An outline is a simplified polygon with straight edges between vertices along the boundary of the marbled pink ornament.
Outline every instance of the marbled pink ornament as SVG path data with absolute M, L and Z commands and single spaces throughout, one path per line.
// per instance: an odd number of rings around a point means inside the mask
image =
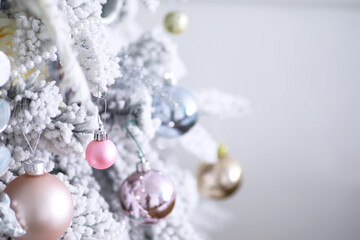
M 155 224 L 166 217 L 174 208 L 176 197 L 175 189 L 172 183 L 163 173 L 156 170 L 148 170 L 150 171 L 135 172 L 125 179 L 120 189 L 120 199 L 121 205 L 126 216 L 136 223 L 148 225 L 151 224 Z
M 93 168 L 100 169 L 106 169 L 112 166 L 115 162 L 117 158 L 117 151 L 116 147 L 112 141 L 110 140 L 92 140 L 88 145 L 85 152 L 86 158 L 88 162 Z

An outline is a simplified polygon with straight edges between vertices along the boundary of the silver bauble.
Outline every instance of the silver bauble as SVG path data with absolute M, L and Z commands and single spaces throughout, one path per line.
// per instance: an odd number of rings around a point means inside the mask
M 198 105 L 196 100 L 192 93 L 186 89 L 182 87 L 176 86 L 166 86 L 165 89 L 168 95 L 169 99 L 153 97 L 153 107 L 154 109 L 153 118 L 159 118 L 162 122 L 161 126 L 157 132 L 157 135 L 164 137 L 171 138 L 177 137 L 187 132 L 194 126 L 197 121 L 198 117 Z
M 8 125 L 11 115 L 11 108 L 9 103 L 3 99 L 0 99 L 0 114 L 1 112 L 0 119 L 0 133 L 4 131 Z
M 4 85 L 9 79 L 11 70 L 11 64 L 9 59 L 5 53 L 1 51 L 0 52 L 0 87 Z M 0 4 L 1 6 L 1 2 L 0 0 Z

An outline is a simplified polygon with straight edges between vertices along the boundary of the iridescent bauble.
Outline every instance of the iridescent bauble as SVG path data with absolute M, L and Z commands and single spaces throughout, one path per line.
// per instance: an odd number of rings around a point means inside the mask
M 8 102 L 2 99 L 0 99 L 0 133 L 4 131 L 6 128 L 8 124 L 10 119 L 11 111 L 10 106 Z
M 187 132 L 196 124 L 198 117 L 198 107 L 197 102 L 193 94 L 186 89 L 182 87 L 178 86 L 166 86 L 165 91 L 167 92 L 170 99 L 168 101 L 167 99 L 154 97 L 153 100 L 153 107 L 154 109 L 153 118 L 159 118 L 162 123 L 158 131 L 157 130 L 157 135 L 164 137 L 171 138 L 177 137 Z
M 217 199 L 221 199 L 226 198 L 230 196 L 241 186 L 242 180 L 242 169 L 239 163 L 227 156 L 227 150 L 225 151 L 220 145 L 219 151 L 219 155 L 218 162 L 211 164 L 213 163 L 202 162 L 199 167 L 197 175 L 198 189 L 199 187 L 200 192 L 206 196 Z
M 183 32 L 187 29 L 189 20 L 187 15 L 182 12 L 176 11 L 172 12 L 169 12 L 165 17 L 164 21 L 164 25 L 166 29 L 169 33 L 175 34 L 179 34 Z
M 176 195 L 174 187 L 172 183 L 162 172 L 155 170 L 148 170 L 150 171 L 135 172 L 125 179 L 120 189 L 120 199 L 121 205 L 126 216 L 127 216 L 133 221 L 137 223 L 146 225 L 155 224 L 166 217 L 173 210 L 175 203 Z
M 93 168 L 103 170 L 101 169 L 106 169 L 112 166 L 115 162 L 117 158 L 117 149 L 115 145 L 112 141 L 108 139 L 107 134 L 105 130 L 96 130 L 95 133 L 94 140 L 89 143 L 86 149 L 85 155 L 88 162 Z
M 6 54 L 4 52 L 0 51 L 0 87 L 2 86 L 9 80 L 11 68 L 10 61 Z M 1 0 L 0 3 L 1 5 Z
M 3 176 L 7 171 L 11 162 L 11 154 L 9 150 L 6 146 L 0 146 L 0 176 Z
M 11 200 L 11 207 L 14 211 L 19 222 L 26 231 L 26 235 L 14 239 L 23 240 L 56 240 L 63 235 L 70 225 L 73 217 L 74 207 L 71 195 L 65 184 L 56 177 L 47 173 L 35 172 L 27 172 L 11 181 L 5 189 L 4 192 L 8 194 Z

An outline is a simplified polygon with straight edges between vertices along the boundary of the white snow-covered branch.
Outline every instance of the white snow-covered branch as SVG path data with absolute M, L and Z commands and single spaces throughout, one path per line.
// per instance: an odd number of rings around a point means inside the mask
M 229 118 L 240 117 L 250 113 L 250 101 L 241 96 L 225 93 L 213 88 L 214 89 L 207 90 L 207 89 L 195 91 L 194 94 L 196 96 L 199 106 L 200 114 L 206 116 L 216 117 L 221 119 L 224 118 Z
M 188 133 L 179 138 L 179 142 L 184 150 L 196 156 L 199 161 L 205 161 L 213 163 L 217 161 L 217 153 L 218 143 L 201 124 L 197 123 Z
M 47 29 L 49 35 L 56 45 L 61 64 L 63 68 L 64 75 L 60 84 L 60 88 L 63 96 L 65 96 L 66 92 L 70 90 L 74 92 L 71 102 L 86 102 L 90 97 L 90 93 L 86 79 L 77 59 L 76 55 L 73 49 L 71 40 L 69 37 L 69 28 L 57 5 L 57 1 L 49 0 L 20 0 L 21 3 L 37 17 L 40 13 L 42 21 Z

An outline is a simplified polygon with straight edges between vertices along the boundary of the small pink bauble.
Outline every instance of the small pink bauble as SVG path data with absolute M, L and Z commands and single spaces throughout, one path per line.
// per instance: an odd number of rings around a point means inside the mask
M 150 171 L 135 172 L 125 179 L 120 189 L 120 199 L 121 205 L 126 216 L 127 216 L 133 221 L 140 224 L 148 225 L 157 223 L 166 217 L 174 208 L 176 197 L 175 189 L 171 181 L 163 173 L 156 170 L 148 170 Z
M 26 235 L 14 239 L 21 240 L 55 240 L 63 235 L 70 225 L 73 217 L 74 207 L 72 197 L 68 189 L 63 182 L 56 177 L 50 174 L 42 172 L 32 175 L 27 172 L 11 181 L 3 191 L 8 194 L 11 200 L 11 207 L 14 211 L 19 222 L 26 231 Z
M 116 147 L 112 141 L 110 140 L 100 140 L 102 141 L 92 140 L 88 145 L 85 152 L 87 161 L 93 168 L 100 169 L 105 169 L 111 167 L 115 162 L 117 158 L 117 151 Z

